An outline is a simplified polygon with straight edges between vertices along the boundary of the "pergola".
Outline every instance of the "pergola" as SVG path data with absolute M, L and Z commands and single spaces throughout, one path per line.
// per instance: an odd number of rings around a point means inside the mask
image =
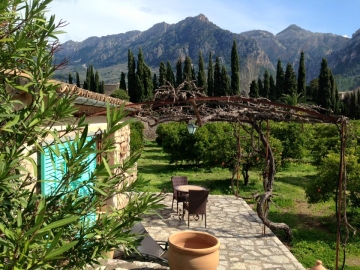
M 171 121 L 191 123 L 195 123 L 200 126 L 208 122 L 222 121 L 238 123 L 251 125 L 258 133 L 261 141 L 265 147 L 266 151 L 266 160 L 268 168 L 268 172 L 264 178 L 264 193 L 259 197 L 257 205 L 257 212 L 259 217 L 265 225 L 274 230 L 282 229 L 291 238 L 291 230 L 286 223 L 274 223 L 267 219 L 268 203 L 271 197 L 275 171 L 274 158 L 271 149 L 268 145 L 267 135 L 262 132 L 260 123 L 263 121 L 289 122 L 306 123 L 317 123 L 334 124 L 338 127 L 341 144 L 336 206 L 337 212 L 337 222 L 336 269 L 338 269 L 340 238 L 340 229 L 341 225 L 349 226 L 346 219 L 346 205 L 344 201 L 346 189 L 345 148 L 346 132 L 349 119 L 343 116 L 331 115 L 331 111 L 322 109 L 321 107 L 307 104 L 299 104 L 293 106 L 282 103 L 274 102 L 264 98 L 252 98 L 245 96 L 233 96 L 211 97 L 206 96 L 193 82 L 185 82 L 176 88 L 168 84 L 162 86 L 156 90 L 153 101 L 138 103 L 134 103 L 125 105 L 125 109 L 129 112 L 129 116 L 138 118 L 152 126 Z

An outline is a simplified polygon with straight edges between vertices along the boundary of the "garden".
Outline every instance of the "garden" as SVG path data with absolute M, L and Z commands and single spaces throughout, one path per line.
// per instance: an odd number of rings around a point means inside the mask
M 315 260 L 321 259 L 326 267 L 335 269 L 335 261 L 337 226 L 335 196 L 339 159 L 338 150 L 340 145 L 337 126 L 318 124 L 312 125 L 271 123 L 270 142 L 274 150 L 277 164 L 270 209 L 268 217 L 272 222 L 284 222 L 291 228 L 293 237 L 290 242 L 282 231 L 274 231 L 279 238 L 303 265 L 313 265 Z M 149 185 L 144 189 L 153 192 L 172 192 L 170 177 L 174 175 L 186 175 L 191 183 L 209 188 L 211 193 L 234 196 L 234 191 L 241 197 L 256 211 L 257 195 L 263 192 L 264 155 L 246 152 L 251 141 L 246 132 L 241 132 L 242 158 L 239 176 L 232 171 L 231 161 L 236 157 L 237 141 L 233 134 L 234 125 L 227 123 L 209 123 L 198 129 L 194 135 L 187 134 L 185 123 L 169 123 L 160 125 L 157 129 L 157 141 L 145 141 L 141 157 L 138 162 L 138 176 L 149 181 Z M 357 146 L 358 122 L 352 121 L 349 127 L 347 146 L 347 161 L 348 197 L 347 216 L 349 224 L 355 229 L 360 227 L 360 218 L 358 198 L 359 183 L 358 179 Z M 356 235 L 351 231 L 345 246 L 340 252 L 340 268 L 345 255 L 345 269 L 360 269 L 360 245 Z

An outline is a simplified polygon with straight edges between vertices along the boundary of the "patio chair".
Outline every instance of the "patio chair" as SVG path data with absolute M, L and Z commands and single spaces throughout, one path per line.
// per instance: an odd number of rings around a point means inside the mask
M 141 222 L 137 222 L 132 228 L 130 232 L 137 235 L 140 234 L 144 237 L 137 248 L 136 248 L 140 255 L 146 258 L 152 258 L 157 259 L 167 264 L 167 256 L 168 242 L 166 241 L 155 241 L 149 234 L 144 227 Z
M 206 190 L 189 190 L 189 194 L 188 201 L 183 202 L 183 217 L 184 219 L 185 211 L 188 211 L 188 229 L 189 227 L 190 215 L 197 215 L 193 218 L 197 220 L 199 219 L 199 215 L 202 215 L 202 221 L 205 214 L 205 229 L 206 227 L 206 207 L 208 199 L 209 189 L 204 189 Z
M 174 176 L 171 178 L 173 190 L 172 208 L 173 209 L 174 200 L 177 200 L 177 214 L 178 212 L 178 206 L 179 202 L 183 202 L 187 200 L 187 196 L 185 195 L 180 195 L 175 188 L 177 186 L 182 185 L 186 185 L 188 184 L 188 180 L 186 176 Z

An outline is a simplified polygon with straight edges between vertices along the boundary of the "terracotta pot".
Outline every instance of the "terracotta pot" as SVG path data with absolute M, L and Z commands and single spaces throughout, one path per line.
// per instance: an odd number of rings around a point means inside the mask
M 169 243 L 168 258 L 169 265 L 171 270 L 216 270 L 219 262 L 219 255 L 220 241 L 214 236 L 205 232 L 189 231 L 183 231 L 170 235 L 168 242 Z
M 321 260 L 317 260 L 315 266 L 311 268 L 308 268 L 308 270 L 325 270 L 327 269 L 322 266 L 322 262 Z

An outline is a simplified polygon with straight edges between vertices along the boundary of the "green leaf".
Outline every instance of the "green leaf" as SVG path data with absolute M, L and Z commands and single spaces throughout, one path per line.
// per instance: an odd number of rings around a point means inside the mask
M 12 128 L 11 130 L 10 128 L 17 124 L 19 122 L 20 116 L 18 115 L 16 115 L 13 120 L 7 122 L 2 128 L 2 129 L 7 131 L 9 132 L 13 132 Z
M 51 230 L 55 228 L 61 227 L 71 223 L 79 219 L 79 217 L 77 216 L 73 216 L 60 220 L 56 221 L 52 223 L 51 223 L 38 231 L 38 233 L 46 232 L 47 231 Z
M 50 260 L 57 256 L 61 255 L 62 254 L 70 249 L 75 246 L 78 242 L 79 241 L 73 241 L 71 242 L 66 244 L 62 246 L 57 249 L 53 250 L 52 252 L 45 256 L 44 260 Z

